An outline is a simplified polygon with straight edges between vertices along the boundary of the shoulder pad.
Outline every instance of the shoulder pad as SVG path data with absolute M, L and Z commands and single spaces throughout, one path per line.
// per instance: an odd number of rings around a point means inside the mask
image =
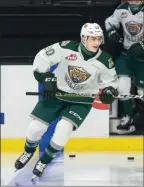
M 110 54 L 104 51 L 103 50 L 99 58 L 98 59 L 99 61 L 105 65 L 108 69 L 112 69 L 114 66 L 114 62 Z
M 117 10 L 122 9 L 126 9 L 127 10 L 129 6 L 128 2 L 125 2 L 121 4 L 117 7 Z
M 74 51 L 78 51 L 78 49 L 79 43 L 75 41 L 68 40 L 66 41 L 59 42 L 59 44 L 62 48 L 67 49 L 73 50 Z
M 143 12 L 144 12 L 144 7 L 140 10 Z

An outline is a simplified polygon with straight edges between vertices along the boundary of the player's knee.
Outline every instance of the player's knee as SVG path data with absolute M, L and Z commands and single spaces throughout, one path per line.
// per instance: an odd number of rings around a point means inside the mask
M 70 137 L 72 133 L 73 129 L 73 125 L 68 121 L 64 120 L 66 119 L 61 119 L 58 123 L 55 130 L 54 134 L 51 140 L 53 143 L 59 146 L 63 147 L 66 143 Z
M 47 125 L 35 119 L 30 123 L 30 124 L 28 128 L 28 130 L 26 136 L 28 140 L 33 141 L 37 141 L 41 139 L 42 135 L 46 132 L 48 127 L 47 126 Z
M 118 93 L 121 95 L 127 94 L 128 96 L 130 94 L 131 84 L 131 78 L 130 77 L 122 76 L 120 77 L 119 78 L 118 82 L 118 86 L 117 90 L 118 88 Z M 121 100 L 123 100 L 122 98 Z

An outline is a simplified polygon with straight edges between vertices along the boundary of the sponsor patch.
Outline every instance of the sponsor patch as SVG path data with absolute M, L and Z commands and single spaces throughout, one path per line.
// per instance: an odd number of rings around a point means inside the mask
M 70 40 L 66 40 L 68 41 L 63 41 L 61 42 L 61 46 L 66 46 L 69 42 L 70 44 Z
M 114 63 L 111 57 L 108 61 L 109 63 L 109 68 L 112 68 L 114 65 Z

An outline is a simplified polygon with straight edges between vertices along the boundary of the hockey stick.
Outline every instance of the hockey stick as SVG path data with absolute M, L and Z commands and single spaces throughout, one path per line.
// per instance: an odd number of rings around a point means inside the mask
M 94 94 L 91 95 L 87 94 L 83 94 L 69 93 L 63 93 L 57 92 L 56 95 L 56 97 L 82 97 L 80 98 L 85 97 L 89 97 L 94 98 L 97 96 Z M 44 93 L 36 92 L 26 92 L 26 95 L 35 96 L 42 96 L 43 94 Z
M 89 95 L 91 94 L 82 94 L 68 93 L 63 93 L 57 92 L 56 95 L 56 97 L 82 97 L 80 98 L 84 97 L 88 97 L 95 98 L 95 97 L 100 95 L 95 94 Z M 114 98 L 118 99 L 117 98 L 119 99 L 124 98 L 130 99 L 134 99 L 139 98 L 137 99 L 144 98 L 144 96 L 134 95 L 130 95 L 124 94 L 126 95 L 118 95 L 118 96 Z M 37 92 L 26 92 L 26 95 L 35 96 L 41 96 L 44 94 Z

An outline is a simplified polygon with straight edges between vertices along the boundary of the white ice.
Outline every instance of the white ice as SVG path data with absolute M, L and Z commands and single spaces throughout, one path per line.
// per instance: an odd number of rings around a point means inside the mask
M 31 185 L 54 186 L 105 186 L 103 185 L 110 186 L 144 186 L 144 173 L 143 166 L 144 168 L 143 158 L 143 154 L 137 153 L 112 153 L 105 152 L 101 153 L 72 153 L 77 156 L 73 158 L 69 157 L 69 153 L 65 153 L 63 158 L 59 158 L 55 160 L 52 164 L 47 167 L 42 178 L 37 179 L 35 184 Z M 1 173 L 2 185 L 8 185 L 11 180 L 17 175 L 17 178 L 14 180 L 21 185 L 30 185 L 31 183 L 32 170 L 37 160 L 38 156 L 36 155 L 32 162 L 28 164 L 27 168 L 24 169 L 16 173 L 14 171 L 14 164 L 15 160 L 19 157 L 20 153 L 19 154 L 11 153 L 12 154 L 3 153 L 1 156 Z M 134 160 L 128 160 L 127 157 L 134 157 Z M 19 178 L 18 175 L 22 175 Z

